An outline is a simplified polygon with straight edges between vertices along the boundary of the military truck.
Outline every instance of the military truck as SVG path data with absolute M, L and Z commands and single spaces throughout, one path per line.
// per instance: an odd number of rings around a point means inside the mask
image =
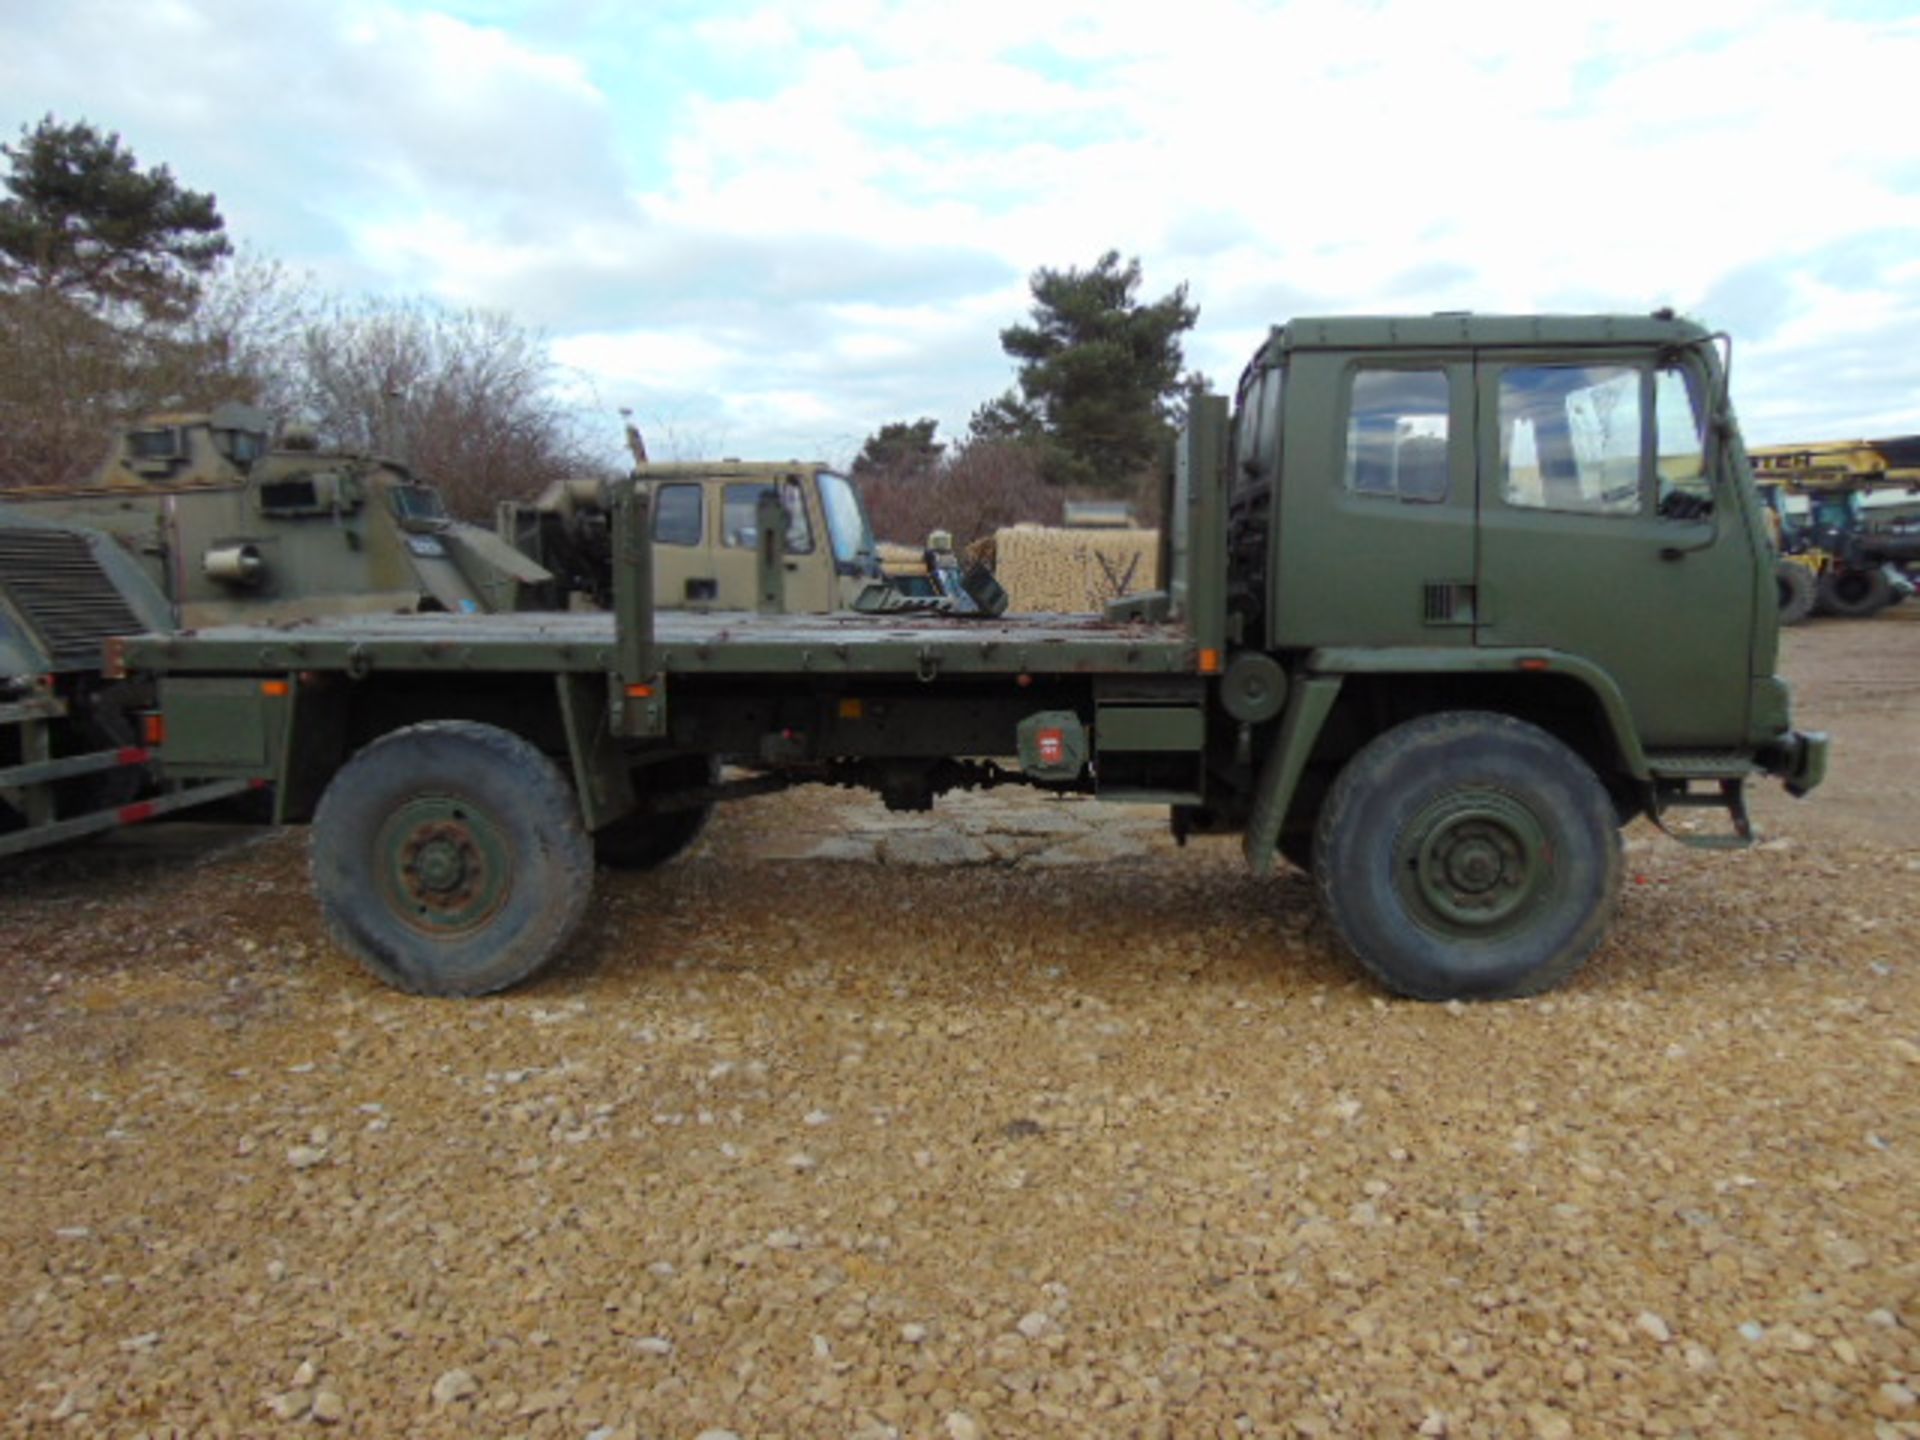
M 150 681 L 101 675 L 102 644 L 110 637 L 169 628 L 171 617 L 166 600 L 128 556 L 103 533 L 45 521 L 0 504 L 0 857 L 78 839 L 195 805 L 236 797 L 253 786 L 247 780 L 228 778 L 160 788 L 151 774 L 154 694 Z
M 1748 844 L 1745 786 L 1761 773 L 1804 795 L 1824 777 L 1827 739 L 1793 729 L 1777 656 L 1772 558 L 1714 337 L 1667 312 L 1651 316 L 1300 319 L 1272 331 L 1227 400 L 1197 396 L 1168 486 L 1163 592 L 1118 603 L 1106 616 L 918 617 L 665 610 L 654 604 L 654 497 L 642 486 L 617 491 L 612 528 L 614 607 L 606 614 L 369 617 L 141 638 L 122 647 L 123 666 L 160 677 L 169 775 L 272 781 L 281 820 L 312 822 L 314 886 L 334 934 L 375 976 L 436 996 L 486 993 L 533 975 L 568 943 L 589 904 L 595 845 L 642 866 L 671 858 L 713 803 L 805 781 L 870 787 L 895 809 L 923 809 L 951 789 L 1009 784 L 1167 807 L 1174 834 L 1237 833 L 1252 873 L 1268 875 L 1279 853 L 1309 867 L 1336 931 L 1364 968 L 1392 991 L 1429 1000 L 1530 995 L 1570 976 L 1605 934 L 1621 883 L 1621 825 L 1717 809 L 1725 827 L 1671 831 L 1688 845 Z M 753 760 L 741 779 L 713 778 L 721 756 Z M 763 579 L 785 574 L 764 549 Z
M 211 412 L 153 415 L 120 435 L 96 473 L 77 487 L 7 489 L 0 497 L 25 513 L 104 531 L 120 541 L 170 603 L 177 623 L 193 627 L 246 617 L 284 619 L 351 612 L 513 610 L 537 602 L 551 585 L 551 575 L 488 531 L 450 519 L 438 492 L 393 460 L 317 447 L 310 432 L 294 426 L 274 442 L 270 417 L 252 406 L 224 405 Z

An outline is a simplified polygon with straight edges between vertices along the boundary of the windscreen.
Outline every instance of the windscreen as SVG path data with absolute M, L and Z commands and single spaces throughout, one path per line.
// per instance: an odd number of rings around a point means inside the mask
M 393 509 L 400 519 L 438 520 L 446 518 L 447 513 L 439 492 L 432 486 L 412 484 L 394 486 L 391 492 Z
M 860 499 L 851 482 L 843 476 L 823 471 L 817 477 L 832 549 L 836 562 L 853 565 L 862 557 L 874 553 L 875 543 L 869 521 Z

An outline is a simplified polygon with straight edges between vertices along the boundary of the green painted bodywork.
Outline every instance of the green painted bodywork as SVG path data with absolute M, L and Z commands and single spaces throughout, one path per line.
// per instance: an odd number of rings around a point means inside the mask
M 1206 714 L 1198 707 L 1154 705 L 1114 704 L 1098 706 L 1094 731 L 1097 747 L 1103 754 L 1151 752 L 1198 752 L 1204 748 Z
M 1169 488 L 1169 588 L 1110 617 L 773 614 L 767 550 L 741 609 L 666 609 L 656 583 L 655 484 L 612 487 L 612 607 L 605 613 L 371 616 L 146 637 L 127 656 L 189 688 L 232 676 L 295 676 L 294 707 L 331 706 L 320 730 L 462 714 L 504 716 L 571 763 L 589 825 L 607 824 L 635 804 L 628 770 L 664 753 L 747 755 L 775 771 L 871 761 L 863 783 L 899 785 L 904 769 L 978 757 L 1024 758 L 1038 716 L 1072 715 L 1093 736 L 1093 764 L 1069 783 L 1111 798 L 1167 800 L 1243 833 L 1247 863 L 1264 872 L 1285 832 L 1299 833 L 1336 768 L 1379 728 L 1435 708 L 1495 709 L 1547 725 L 1585 756 L 1625 811 L 1765 768 L 1805 776 L 1823 764 L 1825 748 L 1790 732 L 1786 688 L 1772 673 L 1777 646 L 1770 554 L 1714 347 L 1699 326 L 1658 316 L 1303 320 L 1275 330 L 1250 367 L 1237 420 L 1219 397 L 1195 396 Z M 1638 497 L 1638 514 L 1578 512 L 1508 501 L 1519 442 L 1499 418 L 1500 386 L 1509 369 L 1603 365 L 1641 396 L 1637 460 L 1612 462 L 1610 504 Z M 1349 402 L 1361 373 L 1415 369 L 1442 377 L 1445 461 L 1437 465 L 1436 416 L 1388 436 L 1426 488 L 1416 496 L 1348 486 Z M 1479 874 L 1515 833 L 1507 818 L 1435 814 L 1416 862 L 1439 879 L 1433 905 L 1472 905 Z M 1665 514 L 1674 477 L 1648 440 L 1663 371 L 1669 391 L 1692 397 L 1706 436 L 1698 504 Z M 1220 700 L 1222 666 L 1256 656 L 1272 706 Z M 288 744 L 272 777 L 312 792 L 311 740 Z M 1282 404 L 1255 406 L 1261 375 L 1285 372 Z M 258 754 L 261 742 L 233 735 L 234 753 Z

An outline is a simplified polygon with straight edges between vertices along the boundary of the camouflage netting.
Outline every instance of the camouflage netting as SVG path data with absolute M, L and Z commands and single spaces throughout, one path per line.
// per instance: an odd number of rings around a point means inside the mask
M 1157 587 L 1159 531 L 1146 529 L 1073 529 L 1022 525 L 997 531 L 993 543 L 993 563 L 996 577 L 1009 594 L 1012 612 L 1097 613 L 1109 600 Z

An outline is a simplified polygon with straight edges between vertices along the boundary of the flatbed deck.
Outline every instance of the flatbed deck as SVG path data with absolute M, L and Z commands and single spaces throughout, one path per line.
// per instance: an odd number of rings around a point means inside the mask
M 656 672 L 670 675 L 832 673 L 931 675 L 941 673 L 1020 674 L 1176 674 L 1196 672 L 1200 656 L 1192 634 L 1181 625 L 1109 620 L 1095 615 L 1025 614 L 982 620 L 936 615 L 798 615 L 727 611 L 659 611 L 653 616 L 652 659 Z M 176 672 L 257 673 L 295 670 L 584 673 L 614 668 L 618 636 L 612 613 L 585 612 L 460 615 L 434 613 L 360 617 L 221 627 L 127 640 L 125 658 L 130 665 Z

